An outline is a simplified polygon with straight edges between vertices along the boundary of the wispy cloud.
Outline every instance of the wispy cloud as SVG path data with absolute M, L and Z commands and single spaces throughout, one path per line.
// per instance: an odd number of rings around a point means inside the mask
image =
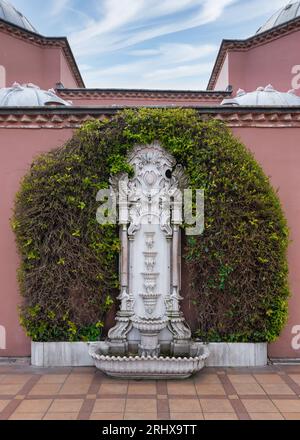
M 169 43 L 160 45 L 156 48 L 145 50 L 132 50 L 127 53 L 132 56 L 128 61 L 103 68 L 89 70 L 85 72 L 85 77 L 89 85 L 96 86 L 100 84 L 104 87 L 109 87 L 109 84 L 116 78 L 120 81 L 119 86 L 121 86 L 121 82 L 125 77 L 128 85 L 130 82 L 130 87 L 145 87 L 168 88 L 171 82 L 174 88 L 183 88 L 182 81 L 189 79 L 193 77 L 198 77 L 198 85 L 202 76 L 206 76 L 211 71 L 213 64 L 211 60 L 207 59 L 211 54 L 217 52 L 217 46 L 211 45 L 200 45 Z M 174 83 L 178 81 L 177 85 Z
M 82 31 L 77 32 L 70 36 L 70 40 L 73 46 L 75 51 L 79 56 L 84 55 L 104 52 L 126 48 L 151 39 L 189 29 L 209 23 L 217 19 L 222 13 L 225 7 L 235 3 L 236 0 L 192 0 L 173 1 L 169 0 L 163 2 L 158 0 L 117 0 L 104 0 L 103 5 L 103 16 L 93 24 L 85 27 Z M 184 10 L 184 14 L 180 13 Z
M 59 16 L 66 8 L 67 7 L 71 5 L 72 0 L 53 0 L 51 1 L 50 10 L 50 15 L 53 17 Z
M 137 57 L 143 57 L 147 58 L 151 57 L 155 58 L 158 62 L 162 64 L 177 63 L 183 63 L 192 61 L 206 57 L 217 52 L 218 46 L 211 44 L 194 45 L 190 44 L 178 43 L 164 43 L 157 48 L 150 49 L 132 50 L 128 52 L 129 55 Z

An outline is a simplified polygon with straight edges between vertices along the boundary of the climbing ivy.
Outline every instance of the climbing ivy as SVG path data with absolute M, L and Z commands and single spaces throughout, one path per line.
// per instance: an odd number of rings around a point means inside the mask
M 288 244 L 288 230 L 278 197 L 250 152 L 235 138 L 224 124 L 216 120 L 203 120 L 195 111 L 187 109 L 139 109 L 120 112 L 110 120 L 86 122 L 67 144 L 60 148 L 36 158 L 29 172 L 24 178 L 16 200 L 14 217 L 12 223 L 21 257 L 19 280 L 24 301 L 20 310 L 21 322 L 32 339 L 38 341 L 60 341 L 95 340 L 100 337 L 105 318 L 118 293 L 118 257 L 120 246 L 117 227 L 112 225 L 99 225 L 96 220 L 96 212 L 99 205 L 95 198 L 100 189 L 109 188 L 109 175 L 132 171 L 126 160 L 127 153 L 137 144 L 147 144 L 158 141 L 182 164 L 189 179 L 189 188 L 205 190 L 205 230 L 201 236 L 184 237 L 183 256 L 188 275 L 183 294 L 192 302 L 196 317 L 193 325 L 195 335 L 209 341 L 255 342 L 276 340 L 286 321 L 288 290 L 286 253 Z

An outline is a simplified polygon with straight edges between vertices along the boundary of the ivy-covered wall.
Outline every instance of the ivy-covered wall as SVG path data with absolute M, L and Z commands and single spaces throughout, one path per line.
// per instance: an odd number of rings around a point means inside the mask
M 100 226 L 95 219 L 99 203 L 96 199 L 97 190 L 108 187 L 110 175 L 130 170 L 126 161 L 126 155 L 135 144 L 147 144 L 157 140 L 185 167 L 191 189 L 205 189 L 205 231 L 200 237 L 186 237 L 183 255 L 189 274 L 189 285 L 183 286 L 183 295 L 188 293 L 196 311 L 195 334 L 208 341 L 274 341 L 286 322 L 288 294 L 286 250 L 288 243 L 288 230 L 278 198 L 264 173 L 251 154 L 231 133 L 226 126 L 216 120 L 202 121 L 199 115 L 192 110 L 141 109 L 123 111 L 112 119 L 103 122 L 93 121 L 86 123 L 65 146 L 36 159 L 24 180 L 16 199 L 13 224 L 22 261 L 19 273 L 20 288 L 25 301 L 20 311 L 21 321 L 29 336 L 36 341 L 94 340 L 100 337 L 106 315 L 118 293 L 118 261 L 119 246 L 118 232 L 116 226 Z

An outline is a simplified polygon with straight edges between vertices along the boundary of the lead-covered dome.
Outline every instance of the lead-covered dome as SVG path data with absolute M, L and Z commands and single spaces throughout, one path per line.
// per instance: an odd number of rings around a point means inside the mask
M 221 105 L 228 106 L 282 106 L 286 107 L 291 106 L 300 106 L 300 98 L 296 95 L 294 90 L 289 90 L 291 91 L 285 93 L 276 91 L 271 84 L 266 87 L 259 87 L 256 91 L 248 93 L 241 89 L 237 93 L 236 98 L 224 99 Z
M 5 0 L 0 0 L 0 19 L 3 19 L 9 22 L 27 30 L 37 33 L 37 31 L 32 25 L 26 17 L 20 12 L 10 3 Z
M 263 26 L 258 29 L 257 34 L 267 31 L 275 27 L 283 24 L 298 17 L 300 17 L 300 1 L 296 1 L 298 2 L 291 2 L 284 7 L 282 8 L 274 14 L 273 15 Z
M 21 85 L 15 82 L 12 87 L 0 89 L 0 107 L 16 107 L 49 106 L 71 106 L 71 101 L 66 101 L 57 96 L 53 89 L 46 91 L 39 88 L 39 87 L 32 84 L 25 84 Z

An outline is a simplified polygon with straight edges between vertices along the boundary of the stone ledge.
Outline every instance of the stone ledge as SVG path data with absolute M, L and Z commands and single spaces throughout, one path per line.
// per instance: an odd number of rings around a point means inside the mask
M 88 349 L 88 343 L 82 342 L 51 342 L 47 343 L 31 342 L 31 365 L 39 367 L 77 367 L 94 366 L 94 360 L 89 356 Z
M 208 347 L 210 355 L 206 362 L 206 366 L 213 367 L 253 367 L 266 366 L 268 361 L 267 348 L 268 343 L 209 343 Z
M 31 365 L 39 367 L 78 367 L 93 366 L 94 362 L 88 352 L 88 343 L 82 342 L 56 342 L 42 343 L 32 342 L 31 347 Z M 267 343 L 209 343 L 208 347 L 210 355 L 206 362 L 206 367 L 251 367 L 266 366 L 268 361 L 267 354 Z

